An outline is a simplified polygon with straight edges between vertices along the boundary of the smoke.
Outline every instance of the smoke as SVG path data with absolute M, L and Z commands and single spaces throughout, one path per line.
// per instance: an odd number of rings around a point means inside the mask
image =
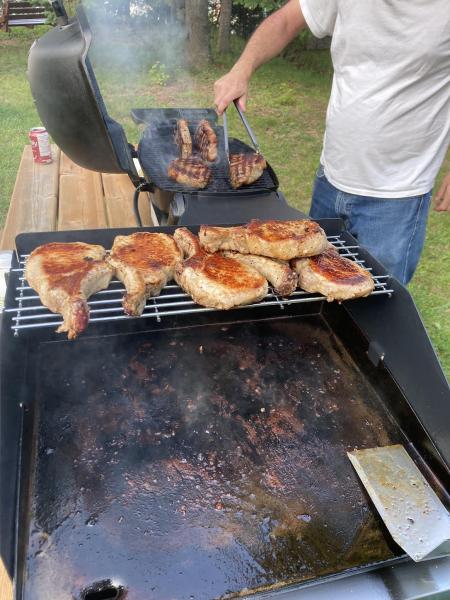
M 195 86 L 186 69 L 186 51 L 187 33 L 184 23 L 175 13 L 170 4 L 156 0 L 152 1 L 134 0 L 130 4 L 125 0 L 111 0 L 102 3 L 96 0 L 84 5 L 93 34 L 93 38 L 89 56 L 98 80 L 101 91 L 109 111 L 113 117 L 126 127 L 127 134 L 133 130 L 129 116 L 130 108 L 147 108 L 155 106 L 182 106 L 182 98 L 177 97 L 179 88 L 185 91 Z M 124 4 L 126 14 L 121 14 Z

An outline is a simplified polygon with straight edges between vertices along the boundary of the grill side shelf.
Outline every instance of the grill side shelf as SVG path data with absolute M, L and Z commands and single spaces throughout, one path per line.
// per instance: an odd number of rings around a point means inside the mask
M 143 314 L 139 317 L 130 317 L 123 312 L 122 299 L 125 291 L 121 282 L 113 280 L 108 288 L 99 292 L 91 297 L 88 302 L 90 309 L 90 322 L 108 322 L 124 320 L 152 318 L 160 322 L 164 317 L 188 315 L 212 312 L 219 312 L 215 309 L 203 307 L 195 303 L 178 285 L 172 284 L 166 285 L 160 296 L 151 298 L 147 301 Z M 19 267 L 11 270 L 17 274 L 18 286 L 16 287 L 13 307 L 4 310 L 11 315 L 11 327 L 16 337 L 21 332 L 43 328 L 57 328 L 62 322 L 61 315 L 52 313 L 41 304 L 39 296 L 28 284 L 24 276 L 24 267 L 27 255 L 20 255 Z M 280 310 L 287 306 L 303 303 L 322 302 L 326 298 L 318 293 L 311 293 L 298 289 L 288 298 L 280 297 L 270 288 L 268 295 L 260 302 L 242 306 L 237 308 L 255 308 L 279 306 Z M 328 236 L 329 242 L 345 257 L 353 260 L 371 272 L 373 267 L 366 266 L 364 261 L 359 258 L 357 245 L 348 245 L 340 235 Z M 376 275 L 371 273 L 376 287 L 371 295 L 391 295 L 394 291 L 389 287 L 389 275 Z

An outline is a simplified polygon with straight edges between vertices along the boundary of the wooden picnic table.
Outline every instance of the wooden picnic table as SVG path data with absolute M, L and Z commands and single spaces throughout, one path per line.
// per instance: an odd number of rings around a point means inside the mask
M 136 227 L 137 223 L 133 210 L 133 197 L 134 187 L 127 175 L 99 173 L 83 169 L 74 163 L 55 146 L 52 147 L 54 161 L 49 164 L 38 164 L 33 161 L 31 146 L 26 146 L 23 152 L 9 209 L 0 243 L 0 250 L 12 250 L 15 246 L 14 240 L 18 233 L 29 232 L 126 227 Z M 139 206 L 143 226 L 157 225 L 157 220 L 147 193 L 141 193 Z
M 52 146 L 53 162 L 47 165 L 37 164 L 33 161 L 31 146 L 26 146 L 23 152 L 10 205 L 0 243 L 0 250 L 15 250 L 15 236 L 24 232 L 53 231 L 105 228 L 136 227 L 137 223 L 133 209 L 133 197 L 134 187 L 127 175 L 103 174 L 83 169 L 76 165 L 55 146 Z M 139 203 L 140 214 L 143 226 L 152 226 L 158 224 L 148 193 L 141 193 Z M 13 594 L 11 581 L 0 558 L 0 600 L 12 600 Z

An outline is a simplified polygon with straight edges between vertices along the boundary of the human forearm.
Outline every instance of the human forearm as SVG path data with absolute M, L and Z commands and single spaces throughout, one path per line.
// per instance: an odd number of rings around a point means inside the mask
M 300 6 L 299 0 L 289 0 L 284 6 L 266 19 L 254 33 L 241 56 L 229 73 L 215 83 L 215 104 L 220 115 L 233 100 L 238 99 L 242 109 L 245 110 L 249 79 L 257 68 L 280 53 L 283 49 L 306 25 Z

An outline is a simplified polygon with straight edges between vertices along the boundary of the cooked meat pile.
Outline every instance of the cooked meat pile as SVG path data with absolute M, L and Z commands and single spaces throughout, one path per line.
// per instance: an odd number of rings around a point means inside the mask
M 200 121 L 195 134 L 194 139 L 196 148 L 198 149 L 203 160 L 210 162 L 214 162 L 217 158 L 218 152 L 217 136 L 209 122 L 205 119 Z
M 172 161 L 168 168 L 168 176 L 178 183 L 191 187 L 201 189 L 205 188 L 209 183 L 211 176 L 211 170 L 201 159 L 194 157 L 187 158 L 179 158 Z
M 219 254 L 210 254 L 202 250 L 197 237 L 185 228 L 178 228 L 174 234 L 174 239 L 187 258 L 175 268 L 175 278 L 177 282 L 197 303 L 207 307 L 226 310 L 237 306 L 257 302 L 264 298 L 268 291 L 268 285 L 265 278 L 252 268 Z
M 307 258 L 295 259 L 290 263 L 299 276 L 299 286 L 307 292 L 318 292 L 326 296 L 328 301 L 349 299 L 368 296 L 374 290 L 374 282 L 370 273 L 355 262 L 342 256 L 332 246 L 317 256 Z
M 25 276 L 30 286 L 39 294 L 42 304 L 48 307 L 50 311 L 61 314 L 64 320 L 63 324 L 58 328 L 57 332 L 67 332 L 69 340 L 76 338 L 87 326 L 89 318 L 89 308 L 86 300 L 93 294 L 108 287 L 113 275 L 113 269 L 105 259 L 106 251 L 102 246 L 76 242 L 72 243 L 49 243 L 35 249 L 28 258 L 25 269 Z
M 131 316 L 139 316 L 143 312 L 146 301 L 149 297 L 159 295 L 162 289 L 170 279 L 173 279 L 176 264 L 181 261 L 182 255 L 171 236 L 161 233 L 138 232 L 127 236 L 117 236 L 114 241 L 109 260 L 115 271 L 116 277 L 124 283 L 126 291 L 123 302 L 124 311 Z
M 208 226 L 201 226 L 199 236 L 202 247 L 209 252 L 216 252 L 220 250 L 231 250 L 246 254 L 255 254 L 283 260 L 288 260 L 299 257 L 312 256 L 320 253 L 326 249 L 328 245 L 326 235 L 320 226 L 313 221 L 307 220 L 285 221 L 266 221 L 252 220 L 248 225 L 228 228 Z
M 289 296 L 296 290 L 298 279 L 296 273 L 292 271 L 287 262 L 256 255 L 248 254 L 241 254 L 237 252 L 229 251 L 223 251 L 222 256 L 236 260 L 242 264 L 245 264 L 253 268 L 269 281 L 276 293 L 281 296 Z
M 245 185 L 249 185 L 259 179 L 262 175 L 264 170 L 267 166 L 267 163 L 262 155 L 255 153 L 243 153 L 241 154 L 231 154 L 230 157 L 229 174 L 232 187 L 236 189 Z
M 184 119 L 179 119 L 177 122 L 177 127 L 175 137 L 175 141 L 180 151 L 180 156 L 183 160 L 189 158 L 192 154 L 192 150 L 193 148 L 191 136 L 188 125 L 188 122 Z

